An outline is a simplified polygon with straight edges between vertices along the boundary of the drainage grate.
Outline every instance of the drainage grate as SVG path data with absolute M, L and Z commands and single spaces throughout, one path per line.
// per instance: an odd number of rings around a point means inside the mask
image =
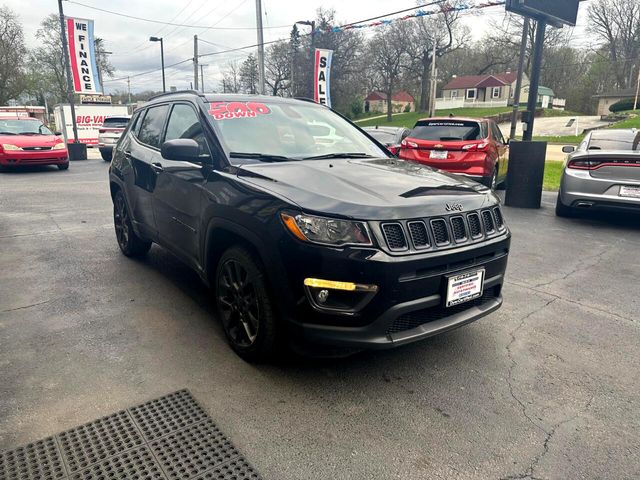
M 182 390 L 129 409 L 124 410 L 46 439 L 17 449 L 0 453 L 0 480 L 56 480 L 60 479 L 81 480 L 113 480 L 117 479 L 162 480 L 253 480 L 260 479 L 259 475 L 241 455 L 231 442 L 216 426 L 187 390 Z

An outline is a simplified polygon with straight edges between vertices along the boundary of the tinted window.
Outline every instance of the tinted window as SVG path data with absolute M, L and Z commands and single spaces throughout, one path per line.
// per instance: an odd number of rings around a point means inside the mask
M 589 143 L 588 149 L 593 150 L 619 150 L 636 151 L 640 149 L 640 131 L 602 131 L 600 132 L 594 132 Z
M 478 140 L 484 138 L 482 130 L 478 122 L 437 120 L 438 121 L 421 121 L 417 123 L 409 137 L 422 140 L 445 141 Z
M 103 126 L 109 128 L 123 128 L 127 126 L 129 119 L 125 117 L 109 117 L 104 120 Z
M 168 104 L 156 107 L 152 107 L 148 109 L 142 121 L 137 137 L 141 142 L 153 147 L 159 148 L 162 132 L 169 107 Z
M 192 139 L 198 142 L 201 154 L 208 153 L 208 149 L 206 143 L 202 126 L 196 113 L 191 106 L 184 104 L 177 104 L 172 109 L 167 126 L 165 137 L 165 141 L 176 139 Z

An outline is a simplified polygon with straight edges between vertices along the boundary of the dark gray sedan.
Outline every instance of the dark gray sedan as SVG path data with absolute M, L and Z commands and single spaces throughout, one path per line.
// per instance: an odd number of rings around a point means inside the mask
M 569 153 L 562 172 L 561 183 L 556 205 L 556 215 L 561 216 L 570 216 L 580 210 L 615 210 L 640 212 L 640 129 L 603 129 L 588 133 L 577 149 L 571 146 L 563 148 L 563 152 Z
M 399 152 L 401 142 L 409 135 L 410 131 L 409 129 L 402 127 L 382 127 L 376 126 L 374 127 L 364 127 L 363 129 L 370 135 L 385 146 L 396 156 Z

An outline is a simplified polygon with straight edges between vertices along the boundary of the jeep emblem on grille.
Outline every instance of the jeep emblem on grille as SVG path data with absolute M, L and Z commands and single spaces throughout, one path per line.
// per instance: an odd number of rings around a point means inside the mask
M 458 203 L 446 203 L 445 206 L 446 210 L 450 212 L 453 211 L 462 211 L 463 209 L 463 205 Z

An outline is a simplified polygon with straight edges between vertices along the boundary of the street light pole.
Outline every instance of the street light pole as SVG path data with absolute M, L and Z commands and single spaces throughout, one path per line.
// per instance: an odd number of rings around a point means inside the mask
M 310 35 L 311 39 L 310 43 L 311 51 L 311 61 L 313 64 L 315 52 L 315 21 L 297 21 L 294 25 L 298 24 L 303 25 L 309 26 L 311 29 Z M 311 90 L 313 90 L 313 80 L 312 78 Z M 303 95 L 307 95 L 306 93 Z
M 67 96 L 70 107 L 72 119 L 72 126 L 74 141 L 74 143 L 78 143 L 78 135 L 75 110 L 74 95 L 74 89 L 71 75 L 70 58 L 68 47 L 64 13 L 63 11 L 62 0 L 58 0 L 59 14 L 61 33 L 64 55 L 67 84 Z M 60 126 L 60 128 L 66 132 L 65 124 Z
M 199 90 L 198 79 L 198 36 L 194 34 L 194 55 L 193 59 L 194 73 L 194 86 L 195 90 Z
M 163 41 L 163 37 L 157 37 L 153 36 L 148 39 L 153 42 L 160 42 L 161 54 L 161 61 L 162 75 L 163 93 L 166 92 L 165 70 L 164 61 Z

